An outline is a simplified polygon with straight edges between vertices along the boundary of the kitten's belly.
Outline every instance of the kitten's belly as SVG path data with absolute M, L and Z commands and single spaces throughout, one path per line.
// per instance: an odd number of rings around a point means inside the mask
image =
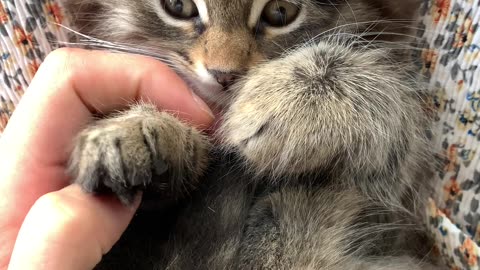
M 124 236 L 108 255 L 97 269 L 188 269 L 305 269 L 312 266 L 316 269 L 335 269 L 338 262 L 345 259 L 345 249 L 353 251 L 352 247 L 343 243 L 355 243 L 351 226 L 365 209 L 361 207 L 363 199 L 353 191 L 310 186 L 306 187 L 299 184 L 281 187 L 253 184 L 253 177 L 244 173 L 235 157 L 222 155 L 218 153 L 213 155 L 215 162 L 209 169 L 200 186 L 189 199 L 165 211 L 144 211 L 137 214 Z

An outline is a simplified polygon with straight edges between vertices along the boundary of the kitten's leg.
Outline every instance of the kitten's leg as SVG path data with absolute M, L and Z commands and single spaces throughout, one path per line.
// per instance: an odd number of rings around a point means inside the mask
M 205 136 L 195 129 L 181 122 L 174 117 L 164 112 L 159 112 L 153 105 L 141 104 L 133 107 L 127 111 L 112 117 L 97 121 L 83 131 L 76 140 L 70 163 L 69 170 L 74 182 L 80 184 L 85 191 L 94 193 L 113 192 L 125 204 L 131 203 L 135 195 L 139 190 L 143 190 L 147 187 L 172 193 L 173 196 L 179 195 L 195 185 L 196 181 L 206 167 L 209 144 Z

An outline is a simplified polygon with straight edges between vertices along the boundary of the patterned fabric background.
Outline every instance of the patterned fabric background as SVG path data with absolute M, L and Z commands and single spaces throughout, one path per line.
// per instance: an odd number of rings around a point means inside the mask
M 480 60 L 480 34 L 477 29 L 480 18 L 480 0 L 424 0 L 421 12 L 422 17 L 418 33 L 418 60 L 419 68 L 434 96 L 433 102 L 437 110 L 436 119 L 433 131 L 435 135 L 435 146 L 442 165 L 436 174 L 437 197 L 432 200 L 428 209 L 429 218 L 428 222 L 432 233 L 437 239 L 437 253 L 441 254 L 451 269 L 480 269 L 480 251 L 478 247 L 480 243 L 480 155 L 480 71 L 478 67 Z M 0 135 L 15 107 L 45 56 L 51 51 L 67 40 L 67 35 L 58 24 L 67 24 L 58 3 L 53 0 L 0 0 Z
M 438 238 L 438 251 L 444 256 L 446 263 L 454 269 L 479 269 L 480 219 L 480 118 L 480 71 L 478 67 L 480 59 L 480 33 L 476 31 L 480 17 L 480 0 L 434 0 L 425 2 L 421 12 L 424 17 L 419 30 L 421 54 L 421 71 L 426 78 L 429 87 L 434 95 L 434 104 L 437 110 L 436 121 L 433 131 L 436 137 L 435 144 L 441 164 L 436 177 L 437 196 L 428 210 L 430 217 L 429 221 L 433 234 Z
M 66 36 L 59 24 L 63 23 L 64 18 L 58 4 L 52 0 L 0 0 L 0 111 L 0 135 L 4 128 L 15 106 L 18 102 L 45 56 L 53 49 L 57 48 L 59 41 L 67 41 Z

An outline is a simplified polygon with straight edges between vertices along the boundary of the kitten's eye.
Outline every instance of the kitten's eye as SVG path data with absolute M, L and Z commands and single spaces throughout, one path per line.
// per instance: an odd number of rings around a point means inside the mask
M 298 6 L 292 3 L 287 1 L 277 0 L 273 0 L 268 2 L 264 9 L 262 13 L 262 19 L 271 26 L 278 27 L 282 27 L 287 25 L 293 22 L 296 18 L 300 10 Z
M 171 15 L 177 18 L 182 19 L 188 19 L 199 16 L 198 15 L 198 11 L 196 6 L 193 0 L 164 0 L 164 4 L 163 4 L 166 11 Z

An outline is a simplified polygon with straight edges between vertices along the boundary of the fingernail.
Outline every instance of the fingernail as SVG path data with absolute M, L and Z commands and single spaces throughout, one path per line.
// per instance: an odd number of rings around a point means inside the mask
M 215 117 L 213 113 L 207 104 L 198 96 L 192 91 L 191 90 L 192 96 L 194 100 L 197 104 L 201 110 L 205 112 L 214 119 Z

